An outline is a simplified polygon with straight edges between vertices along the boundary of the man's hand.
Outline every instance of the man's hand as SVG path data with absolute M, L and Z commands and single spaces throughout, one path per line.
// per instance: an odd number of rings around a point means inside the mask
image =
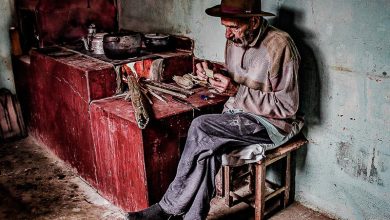
M 209 78 L 206 73 L 206 71 L 212 71 L 209 67 L 207 62 L 196 63 L 196 73 L 197 75 L 200 80 L 204 80 L 209 82 L 211 86 L 221 94 L 230 96 L 234 96 L 237 93 L 238 87 L 230 78 L 219 73 L 214 72 L 213 77 L 214 78 Z
M 205 69 L 208 69 L 209 71 L 208 64 L 207 62 L 200 62 L 202 63 L 197 63 L 196 66 L 196 74 L 200 80 L 202 80 L 207 81 L 208 77 L 207 77 Z
M 230 96 L 234 96 L 237 92 L 238 88 L 237 86 L 230 78 L 219 73 L 215 73 L 214 75 L 214 79 L 210 78 L 209 77 L 209 81 L 212 87 L 218 91 L 219 93 Z

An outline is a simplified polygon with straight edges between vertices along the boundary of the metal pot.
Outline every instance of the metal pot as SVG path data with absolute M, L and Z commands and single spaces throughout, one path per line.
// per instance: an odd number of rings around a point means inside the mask
M 155 33 L 153 34 L 145 34 L 144 37 L 144 42 L 147 49 L 155 51 L 158 50 L 158 51 L 163 50 L 169 49 L 170 45 L 170 36 L 168 35 Z
M 113 59 L 123 59 L 138 55 L 142 44 L 141 34 L 132 32 L 130 33 L 118 33 L 106 34 L 103 39 L 103 46 L 105 54 L 108 58 Z

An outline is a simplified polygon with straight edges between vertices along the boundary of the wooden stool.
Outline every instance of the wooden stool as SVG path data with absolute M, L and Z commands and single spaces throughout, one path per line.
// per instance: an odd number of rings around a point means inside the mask
M 265 159 L 253 164 L 255 168 L 254 180 L 254 186 L 250 187 L 253 194 L 254 190 L 255 197 L 255 201 L 251 202 L 235 193 L 232 189 L 231 167 L 227 166 L 222 166 L 222 174 L 224 179 L 223 188 L 223 193 L 226 205 L 230 207 L 233 205 L 233 197 L 240 202 L 245 202 L 255 208 L 255 220 L 259 220 L 263 219 L 265 212 L 265 202 L 276 196 L 283 194 L 283 200 L 281 204 L 284 209 L 288 205 L 291 180 L 291 153 L 307 143 L 306 138 L 301 134 L 299 134 L 278 148 L 266 152 L 266 157 Z M 284 184 L 280 186 L 274 183 L 271 184 L 274 191 L 271 193 L 266 194 L 266 181 L 269 182 L 266 178 L 266 167 L 284 158 L 286 159 L 285 176 Z M 247 173 L 238 177 L 240 178 L 245 177 Z M 250 182 L 253 184 L 253 177 Z

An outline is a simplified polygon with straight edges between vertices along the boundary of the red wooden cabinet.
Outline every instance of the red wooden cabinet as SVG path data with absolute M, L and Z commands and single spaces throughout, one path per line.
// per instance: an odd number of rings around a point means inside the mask
M 142 209 L 160 200 L 163 194 L 176 174 L 176 169 L 180 156 L 180 149 L 183 144 L 192 119 L 200 114 L 220 112 L 226 97 L 218 97 L 206 101 L 201 99 L 199 95 L 207 95 L 207 90 L 198 87 L 195 94 L 187 99 L 202 110 L 197 112 L 187 106 L 171 100 L 166 104 L 154 99 L 151 120 L 146 129 L 140 131 L 135 121 L 131 102 L 113 98 L 117 86 L 116 75 L 112 64 L 61 47 L 57 48 L 46 48 L 40 51 L 32 51 L 30 63 L 18 61 L 21 65 L 15 69 L 15 76 L 17 89 L 22 101 L 22 105 L 30 134 L 72 167 L 90 184 L 109 200 L 126 211 L 130 211 Z M 171 81 L 173 75 L 178 75 L 193 72 L 192 40 L 177 38 L 176 46 L 183 49 L 155 54 L 158 58 L 163 59 L 163 71 L 160 77 L 167 82 Z M 147 76 L 154 58 L 138 57 L 136 61 L 136 70 Z
M 221 112 L 222 104 L 227 98 L 219 97 L 212 100 L 204 101 L 200 99 L 200 95 L 207 92 L 201 88 L 197 93 L 187 99 L 202 110 L 194 111 L 189 107 L 171 100 L 166 104 L 154 99 L 153 112 L 153 118 L 144 130 L 140 130 L 136 124 L 131 103 L 123 100 L 113 99 L 100 100 L 92 103 L 90 111 L 97 163 L 98 191 L 111 201 L 126 211 L 139 210 L 159 201 L 176 174 L 176 170 L 180 155 L 180 149 L 185 139 L 188 129 L 193 118 L 201 114 L 216 112 Z
M 23 73 L 17 73 L 27 88 L 23 89 L 28 94 L 19 94 L 19 96 L 27 95 L 29 98 L 24 105 L 29 118 L 27 122 L 29 133 L 40 142 L 49 148 L 60 158 L 69 164 L 78 171 L 81 176 L 88 181 L 91 185 L 96 186 L 96 182 L 94 150 L 89 115 L 89 104 L 93 100 L 113 95 L 116 87 L 115 76 L 112 66 L 104 62 L 100 62 L 78 54 L 71 56 L 60 58 L 55 58 L 33 51 L 31 55 L 30 71 L 23 78 Z

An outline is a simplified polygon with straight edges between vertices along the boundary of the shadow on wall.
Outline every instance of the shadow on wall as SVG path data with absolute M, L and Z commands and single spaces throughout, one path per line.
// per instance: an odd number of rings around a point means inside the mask
M 298 25 L 305 20 L 305 12 L 285 7 L 280 7 L 278 13 L 278 15 L 272 22 L 274 26 L 289 33 L 298 48 L 301 58 L 301 64 L 299 70 L 299 92 L 300 105 L 299 112 L 305 115 L 305 122 L 304 133 L 307 134 L 310 127 L 314 125 L 320 125 L 322 120 L 321 119 L 322 114 L 321 109 L 322 99 L 324 94 L 323 85 L 327 85 L 325 74 L 324 75 L 325 70 L 323 67 L 324 59 L 320 50 L 316 44 L 316 37 L 314 33 Z M 304 155 L 300 155 L 300 158 L 306 158 L 306 149 Z M 302 161 L 299 165 L 304 166 L 304 161 Z
M 298 26 L 297 21 L 302 21 L 306 13 L 285 7 L 280 7 L 277 18 L 273 21 L 273 25 L 278 28 L 285 31 L 290 34 L 297 46 L 301 56 L 301 61 L 299 73 L 300 93 L 300 112 L 304 113 L 306 126 L 308 127 L 321 124 L 321 84 L 324 83 L 319 81 L 321 80 L 319 62 L 320 56 L 318 48 L 314 45 L 315 35 L 310 31 Z
M 281 7 L 278 11 L 278 16 L 270 21 L 272 25 L 290 34 L 296 44 L 301 56 L 301 61 L 299 73 L 300 95 L 300 107 L 299 111 L 305 115 L 305 126 L 303 131 L 306 135 L 312 125 L 321 125 L 321 105 L 324 92 L 321 91 L 323 85 L 327 85 L 324 81 L 325 77 L 320 75 L 325 73 L 322 63 L 324 63 L 323 58 L 319 49 L 315 44 L 316 40 L 315 34 L 309 30 L 305 29 L 298 24 L 304 20 L 305 12 L 285 7 Z M 297 152 L 297 160 L 296 167 L 303 170 L 305 166 L 305 160 L 307 152 L 307 148 L 303 148 Z

